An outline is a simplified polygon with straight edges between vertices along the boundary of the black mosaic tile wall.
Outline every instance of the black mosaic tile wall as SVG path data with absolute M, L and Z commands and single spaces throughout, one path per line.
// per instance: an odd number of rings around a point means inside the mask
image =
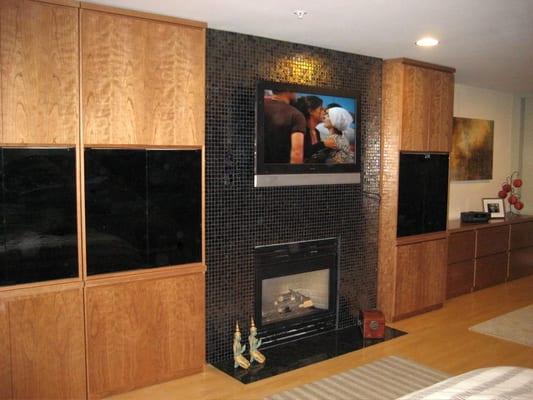
M 377 291 L 377 242 L 379 191 L 381 80 L 381 59 L 222 31 L 208 30 L 207 39 L 206 184 L 207 318 L 207 362 L 217 362 L 230 357 L 235 320 L 239 320 L 243 336 L 247 336 L 249 318 L 253 315 L 254 277 L 253 250 L 254 246 L 333 237 L 340 237 L 340 302 L 339 327 L 346 327 L 354 323 L 359 309 L 376 306 Z M 360 91 L 361 97 L 362 173 L 360 185 L 327 185 L 302 187 L 254 188 L 255 84 L 260 79 Z

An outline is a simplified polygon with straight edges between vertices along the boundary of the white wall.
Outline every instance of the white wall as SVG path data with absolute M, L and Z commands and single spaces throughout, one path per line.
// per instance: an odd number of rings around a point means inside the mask
M 521 174 L 524 184 L 521 190 L 521 199 L 525 206 L 521 213 L 532 215 L 533 213 L 533 96 L 527 96 L 529 97 L 524 97 L 525 103 L 524 115 L 522 117 L 522 137 L 520 142 L 519 151 L 521 151 Z
M 461 211 L 482 211 L 482 197 L 496 197 L 502 182 L 512 171 L 513 109 L 514 97 L 510 94 L 458 84 L 455 86 L 454 109 L 454 116 L 459 117 L 494 120 L 493 171 L 492 180 L 468 181 L 452 181 L 450 184 L 448 213 L 449 219 L 459 219 Z

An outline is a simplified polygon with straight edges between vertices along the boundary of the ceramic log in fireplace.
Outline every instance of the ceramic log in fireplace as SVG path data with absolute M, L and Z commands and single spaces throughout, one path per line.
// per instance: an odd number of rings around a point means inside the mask
M 255 247 L 256 280 L 255 311 L 255 319 L 266 344 L 272 344 L 335 328 L 336 324 L 337 300 L 337 256 L 338 244 L 336 239 L 324 239 L 310 241 Z

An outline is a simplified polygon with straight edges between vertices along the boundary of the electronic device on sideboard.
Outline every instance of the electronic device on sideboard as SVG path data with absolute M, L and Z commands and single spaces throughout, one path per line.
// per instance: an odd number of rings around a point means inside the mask
M 491 215 L 490 213 L 486 212 L 473 211 L 470 211 L 466 212 L 461 212 L 461 221 L 465 223 L 486 223 L 490 219 Z
M 256 99 L 255 177 L 254 187 L 338 184 L 353 184 L 360 183 L 361 159 L 361 138 L 360 127 L 361 115 L 360 96 L 355 92 L 330 88 L 306 86 L 280 82 L 259 81 L 257 84 Z M 326 127 L 325 115 L 328 111 L 331 121 L 336 120 L 337 125 L 343 129 L 336 131 Z M 331 150 L 331 145 L 326 147 L 327 137 L 336 139 L 336 146 L 343 151 Z M 294 133 L 304 132 L 303 143 L 291 142 Z M 292 158 L 294 148 L 302 151 L 303 157 Z M 339 132 L 338 138 L 332 132 Z

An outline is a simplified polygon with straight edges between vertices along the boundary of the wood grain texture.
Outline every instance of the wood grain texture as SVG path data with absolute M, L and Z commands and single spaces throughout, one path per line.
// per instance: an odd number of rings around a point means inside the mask
M 399 152 L 401 132 L 402 110 L 403 68 L 401 64 L 388 62 L 384 62 L 382 74 L 382 121 L 381 150 L 380 193 L 381 199 L 379 213 L 378 271 L 378 307 L 384 314 L 387 320 L 391 320 L 394 313 L 394 305 L 396 258 L 396 241 L 399 171 Z
M 448 264 L 447 268 L 446 291 L 446 299 L 469 293 L 473 290 L 474 280 L 474 271 L 475 259 L 470 259 L 472 260 L 463 261 L 452 264 Z
M 428 151 L 437 152 L 450 152 L 451 148 L 451 138 L 453 126 L 453 107 L 454 85 L 454 75 L 450 73 L 438 71 L 429 71 L 431 82 L 431 98 L 429 114 L 428 139 Z
M 509 267 L 509 279 L 516 279 L 531 275 L 533 275 L 533 246 L 531 247 L 523 248 L 512 250 L 510 254 Z
M 89 397 L 96 398 L 123 392 L 168 380 L 202 370 L 205 358 L 205 285 L 203 272 L 177 277 L 113 284 L 86 288 L 86 299 L 88 355 L 88 379 Z
M 507 277 L 509 255 L 508 251 L 503 253 L 494 254 L 476 259 L 475 270 L 474 290 L 482 289 L 505 282 Z
M 88 10 L 81 10 L 82 36 L 83 139 L 85 145 L 200 145 L 204 144 L 205 86 L 205 30 L 186 26 Z
M 401 144 L 400 150 L 407 151 L 427 151 L 430 110 L 432 97 L 432 71 L 430 70 L 409 65 L 404 65 L 405 77 L 403 97 L 403 108 Z
M 504 226 L 493 227 L 477 230 L 477 240 L 476 257 L 482 257 L 493 254 L 505 252 L 508 250 L 509 242 L 509 225 L 502 225 Z
M 36 144 L 41 145 L 76 144 L 79 136 L 79 75 L 78 12 L 76 8 L 24 0 L 0 0 L 0 47 L 1 61 L 2 136 L 0 141 L 4 144 Z
M 527 222 L 525 223 L 519 223 L 511 225 L 511 233 L 510 246 L 511 250 L 513 250 L 533 246 L 533 222 Z
M 119 8 L 88 2 L 81 2 L 79 6 L 83 9 L 99 11 L 114 14 L 125 15 L 140 18 L 165 22 L 184 25 L 199 28 L 207 28 L 207 23 L 203 22 L 180 18 L 132 10 Z
M 448 245 L 448 264 L 450 264 L 473 259 L 475 256 L 476 234 L 474 230 L 464 232 L 449 234 Z
M 12 390 L 11 361 L 11 342 L 9 328 L 9 323 L 8 304 L 5 300 L 0 300 L 0 399 L 10 399 L 13 397 Z
M 403 315 L 411 315 L 419 310 L 422 310 L 442 304 L 445 296 L 447 239 L 437 240 L 402 246 L 398 246 L 396 277 L 395 310 L 395 318 L 399 318 Z
M 533 303 L 533 276 L 447 300 L 443 308 L 391 324 L 395 328 L 409 332 L 409 334 L 393 340 L 388 341 L 286 373 L 246 385 L 241 383 L 212 366 L 208 366 L 203 373 L 127 393 L 113 397 L 113 400 L 157 400 L 180 399 L 211 400 L 229 399 L 236 400 L 259 400 L 278 392 L 352 369 L 389 355 L 399 355 L 453 375 L 457 375 L 474 369 L 502 365 L 511 365 L 533 368 L 533 348 L 469 331 L 468 327 Z
M 417 67 L 446 72 L 454 74 L 457 70 L 454 68 L 426 62 L 421 61 L 408 58 L 396 58 L 394 59 L 390 59 L 386 61 L 390 62 L 394 62 Z
M 86 388 L 83 310 L 82 289 L 78 289 L 10 298 L 8 302 L 11 345 L 13 397 L 17 399 L 78 399 L 85 398 Z

